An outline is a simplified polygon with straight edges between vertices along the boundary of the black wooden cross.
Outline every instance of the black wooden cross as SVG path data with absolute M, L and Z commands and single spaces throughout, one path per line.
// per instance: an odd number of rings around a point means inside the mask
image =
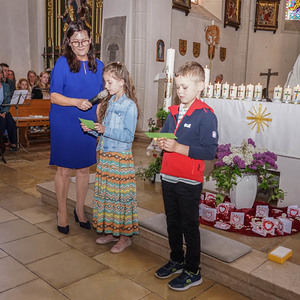
M 271 73 L 271 69 L 268 69 L 268 73 L 260 73 L 260 76 L 267 76 L 266 94 L 266 99 L 269 100 L 268 92 L 270 80 L 270 77 L 274 75 L 274 76 L 278 76 L 278 72 L 275 72 Z

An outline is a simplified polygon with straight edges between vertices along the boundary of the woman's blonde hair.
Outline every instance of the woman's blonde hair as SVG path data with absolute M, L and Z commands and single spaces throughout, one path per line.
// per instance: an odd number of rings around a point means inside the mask
M 19 80 L 16 86 L 16 89 L 19 90 L 21 89 L 21 84 L 24 80 L 27 84 L 27 90 L 30 91 L 30 85 L 27 79 L 26 78 L 23 78 L 19 79 Z

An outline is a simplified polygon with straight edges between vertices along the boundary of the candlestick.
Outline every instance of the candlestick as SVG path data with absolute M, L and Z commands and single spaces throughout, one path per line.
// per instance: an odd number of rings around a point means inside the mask
M 167 48 L 167 53 L 166 66 L 165 71 L 166 75 L 165 96 L 163 108 L 166 111 L 168 111 L 168 107 L 172 104 L 172 97 L 173 83 L 174 69 L 175 53 L 175 49 L 169 48 L 168 50 Z
M 262 84 L 261 86 L 259 82 L 256 86 L 255 84 L 254 93 L 254 99 L 258 101 L 262 99 Z
M 278 84 L 278 86 L 274 88 L 273 102 L 274 101 L 276 102 L 281 101 L 282 93 L 282 86 L 281 88 Z
M 227 98 L 229 97 L 229 84 L 227 84 L 227 81 L 226 83 L 222 85 L 222 98 L 226 99 Z
M 219 83 L 215 83 L 214 86 L 214 97 L 216 98 L 220 98 L 221 94 L 221 84 Z
M 253 99 L 253 95 L 254 87 L 252 84 L 248 84 L 250 85 L 247 85 L 246 92 L 246 98 L 244 99 L 248 100 L 252 100 Z
M 233 99 L 237 98 L 237 85 L 236 87 L 235 83 L 232 84 L 234 85 L 230 87 L 230 98 Z
M 210 70 L 207 66 L 207 64 L 204 69 L 205 75 L 205 84 L 207 84 L 208 85 L 210 81 Z
M 238 99 L 243 100 L 245 97 L 245 87 L 242 83 L 242 85 L 238 86 Z
M 214 86 L 210 83 L 207 87 L 206 93 L 206 97 L 208 98 L 212 98 L 213 96 L 213 92 Z
M 291 102 L 292 90 L 289 86 L 288 87 L 284 89 L 283 100 L 284 103 L 288 103 Z
M 300 86 L 299 84 L 293 88 L 293 102 L 296 104 L 300 103 Z

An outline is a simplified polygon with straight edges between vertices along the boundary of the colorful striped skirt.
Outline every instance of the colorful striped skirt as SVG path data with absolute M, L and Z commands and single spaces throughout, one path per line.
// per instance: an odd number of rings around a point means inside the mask
M 134 164 L 131 150 L 124 152 L 110 152 L 104 153 L 100 150 L 99 158 L 95 180 L 95 191 L 93 201 L 93 227 L 100 233 L 112 234 L 115 236 L 125 235 L 123 236 L 131 236 L 138 233 L 137 201 L 136 200 L 136 186 Z

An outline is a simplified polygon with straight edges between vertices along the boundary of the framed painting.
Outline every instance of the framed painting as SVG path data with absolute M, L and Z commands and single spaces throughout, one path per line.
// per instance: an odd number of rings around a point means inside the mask
M 173 0 L 173 3 L 172 8 L 178 9 L 184 11 L 186 16 L 189 14 L 191 7 L 191 0 Z
M 164 62 L 164 53 L 165 45 L 164 41 L 160 39 L 160 40 L 157 41 L 156 46 L 156 61 L 160 62 Z
M 100 58 L 102 26 L 102 16 L 103 0 L 89 1 L 91 0 L 44 0 L 45 2 L 46 13 L 45 22 L 45 36 L 46 38 L 43 56 L 44 60 L 44 69 L 52 69 L 56 61 L 62 53 L 63 49 L 63 37 L 69 23 L 73 20 L 78 19 L 82 19 L 91 30 L 91 33 L 95 48 L 97 58 Z
M 256 30 L 264 30 L 273 31 L 273 33 L 275 33 L 278 27 L 278 12 L 279 8 L 280 0 L 257 0 L 256 3 L 256 12 L 255 19 L 254 32 L 256 32 Z
M 240 26 L 241 5 L 241 0 L 226 0 L 225 5 L 224 25 L 224 29 L 227 26 L 235 27 L 236 30 L 238 30 Z

